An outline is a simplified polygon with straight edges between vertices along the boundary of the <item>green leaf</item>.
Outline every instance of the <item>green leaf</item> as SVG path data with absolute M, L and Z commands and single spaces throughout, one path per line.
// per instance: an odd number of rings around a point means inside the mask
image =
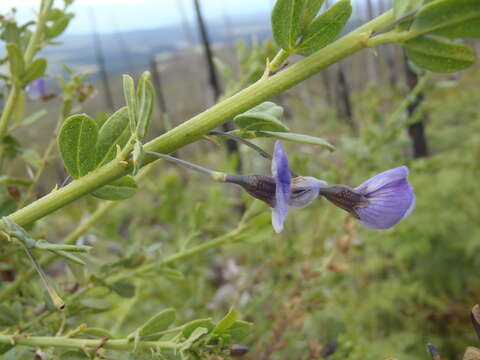
M 409 12 L 418 8 L 422 5 L 423 1 L 424 0 L 393 0 L 393 7 L 395 18 L 396 19 L 397 19 L 403 16 Z
M 185 342 L 181 350 L 183 350 L 183 351 L 189 348 L 194 342 L 198 340 L 203 336 L 209 333 L 208 329 L 201 327 L 199 327 L 194 330 Z
M 20 123 L 20 127 L 31 125 L 43 118 L 47 113 L 48 112 L 44 109 L 42 109 L 24 118 Z
M 409 58 L 417 65 L 422 68 L 435 72 L 444 73 L 457 71 L 467 68 L 473 64 L 475 60 L 475 52 L 469 46 L 457 43 L 441 38 L 430 36 L 423 36 L 415 38 L 404 43 L 405 50 Z
M 106 200 L 123 200 L 128 198 L 134 195 L 137 189 L 137 184 L 133 177 L 127 175 L 120 178 L 92 192 L 93 196 Z
M 304 10 L 305 0 L 277 0 L 273 9 L 271 19 L 273 36 L 277 44 L 286 51 L 288 51 L 294 48 L 300 35 L 300 32 Z
M 237 320 L 238 315 L 237 314 L 236 310 L 232 308 L 229 311 L 225 316 L 225 317 L 220 320 L 217 324 L 213 330 L 213 332 L 218 334 L 223 332 L 230 328 Z
M 125 101 L 128 109 L 128 113 L 131 133 L 133 133 L 136 131 L 137 121 L 137 101 L 135 91 L 134 81 L 132 77 L 128 75 L 124 74 L 123 77 L 123 85 Z
M 234 121 L 242 130 L 259 130 L 282 131 L 289 131 L 289 129 L 286 125 L 282 123 L 281 119 L 283 116 L 283 108 L 272 102 L 265 102 L 245 112 L 234 117 Z
M 127 298 L 131 298 L 136 295 L 135 294 L 135 285 L 128 281 L 118 281 L 108 287 L 122 297 Z
M 303 16 L 301 26 L 301 32 L 303 33 L 305 29 L 309 26 L 313 19 L 315 18 L 319 11 L 325 1 L 326 0 L 306 0 L 305 3 L 303 12 Z
M 19 48 L 16 44 L 12 43 L 7 43 L 7 51 L 9 62 L 10 68 L 10 72 L 13 77 L 19 79 L 23 74 L 25 66 L 23 55 Z
M 83 298 L 79 300 L 79 303 L 84 307 L 92 310 L 99 311 L 104 311 L 108 310 L 112 308 L 112 304 L 107 300 L 100 298 Z
M 43 76 L 45 72 L 47 65 L 47 61 L 43 58 L 37 58 L 29 65 L 27 67 L 22 77 L 21 78 L 22 85 L 26 85 L 32 81 L 33 81 Z
M 480 37 L 480 18 L 473 18 L 475 19 L 468 20 L 464 22 L 460 25 L 455 25 L 444 27 L 434 31 L 430 33 L 432 34 L 439 35 L 451 38 L 467 38 Z
M 23 243 L 29 248 L 32 248 L 36 246 L 36 241 L 30 237 L 30 236 L 26 230 L 22 227 L 15 223 L 14 221 L 7 217 L 2 217 L 2 220 L 6 226 L 6 230 L 9 235 L 10 236 L 15 238 L 19 240 Z
M 298 143 L 321 146 L 330 151 L 335 151 L 335 147 L 326 140 L 325 139 L 308 135 L 294 133 L 280 132 L 264 131 L 255 132 L 255 137 L 272 137 L 283 140 Z
M 225 332 L 230 335 L 234 341 L 242 341 L 245 337 L 249 335 L 254 324 L 240 320 L 238 320 L 233 323 L 233 325 Z
M 47 40 L 49 40 L 58 36 L 62 34 L 65 30 L 69 24 L 70 20 L 73 18 L 73 14 L 62 14 L 64 15 L 58 18 L 57 18 L 51 26 L 45 26 L 45 36 Z
M 478 36 L 480 23 L 480 2 L 477 0 L 438 0 L 432 2 L 425 6 L 416 14 L 410 30 L 418 34 L 427 33 L 431 33 L 453 37 L 463 37 Z
M 53 252 L 57 255 L 63 257 L 68 260 L 80 265 L 85 266 L 86 264 L 84 261 L 77 256 L 74 255 L 69 252 L 61 250 L 50 250 Z
M 305 56 L 310 55 L 334 41 L 341 32 L 351 16 L 352 8 L 349 0 L 341 0 L 315 19 L 308 27 L 299 45 L 295 50 L 295 52 Z
M 183 325 L 182 334 L 185 338 L 191 337 L 190 336 L 196 328 L 201 327 L 206 328 L 209 332 L 213 330 L 215 326 L 210 317 L 205 319 L 197 319 L 187 323 Z
M 0 327 L 7 327 L 12 326 L 17 324 L 19 320 L 14 312 L 9 308 L 4 305 L 0 304 Z
M 139 137 L 142 138 L 147 134 L 151 119 L 153 109 L 153 105 L 154 101 L 155 91 L 153 86 L 149 79 L 151 74 L 147 71 L 145 71 L 140 78 L 137 89 L 137 132 Z
M 9 17 L 5 18 L 4 17 L 3 24 L 2 24 L 4 28 L 2 39 L 3 40 L 8 43 L 14 43 L 18 45 L 20 45 L 20 35 L 21 31 L 16 22 L 14 18 L 7 18 Z
M 131 132 L 129 126 L 128 107 L 122 107 L 109 117 L 102 126 L 99 131 L 97 144 L 96 145 L 96 165 L 101 166 L 113 160 L 116 154 L 116 145 L 118 145 L 122 148 L 126 145 L 131 135 Z
M 155 333 L 161 332 L 168 329 L 171 324 L 175 321 L 176 315 L 176 310 L 172 308 L 168 308 L 158 313 L 144 324 L 139 330 L 139 335 L 144 336 Z
M 77 179 L 93 170 L 95 166 L 95 149 L 97 141 L 98 131 L 97 123 L 85 114 L 74 115 L 66 119 L 61 128 L 58 137 L 58 144 L 60 153 L 67 171 L 73 178 Z

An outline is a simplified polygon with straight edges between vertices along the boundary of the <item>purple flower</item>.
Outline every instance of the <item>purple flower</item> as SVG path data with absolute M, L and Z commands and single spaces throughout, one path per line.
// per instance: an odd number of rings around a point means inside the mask
M 278 233 L 282 231 L 284 222 L 288 214 L 289 206 L 304 208 L 314 201 L 320 194 L 336 205 L 352 214 L 366 226 L 375 229 L 386 229 L 393 226 L 412 212 L 415 204 L 415 196 L 412 188 L 407 180 L 408 168 L 404 166 L 386 171 L 377 175 L 355 188 L 344 185 L 337 185 L 327 186 L 326 182 L 313 177 L 301 176 L 292 178 L 292 173 L 289 167 L 288 160 L 280 141 L 276 140 L 272 164 L 272 176 L 256 175 L 225 175 L 224 181 L 240 185 L 251 195 L 269 204 L 272 208 L 272 223 L 274 230 Z
M 412 187 L 408 182 L 407 178 L 410 170 L 405 166 L 401 166 L 381 173 L 366 181 L 355 189 L 365 197 L 369 203 L 368 205 L 357 209 L 357 213 L 360 219 L 365 226 L 375 229 L 386 229 L 392 227 L 404 218 L 411 214 L 415 206 L 416 198 Z
M 283 224 L 288 213 L 288 208 L 291 192 L 291 172 L 289 168 L 287 156 L 283 150 L 281 143 L 277 139 L 275 146 L 272 164 L 271 168 L 273 177 L 275 181 L 275 203 L 272 210 L 272 223 L 274 230 L 278 233 L 283 230 Z
M 31 82 L 26 86 L 25 90 L 30 100 L 34 100 L 43 99 L 43 97 L 47 94 L 45 78 L 40 78 Z
M 292 179 L 287 157 L 282 147 L 281 142 L 276 140 L 272 164 L 272 177 L 260 175 L 226 175 L 225 181 L 238 184 L 254 197 L 264 201 L 272 207 L 272 223 L 274 230 L 278 233 L 282 231 L 284 222 L 288 214 L 288 207 L 292 206 L 300 208 L 306 207 L 318 197 L 320 188 L 327 183 L 312 177 L 306 177 L 300 176 Z
M 409 171 L 406 166 L 401 166 L 381 173 L 364 182 L 359 186 L 353 189 L 344 185 L 339 185 L 324 187 L 320 190 L 320 194 L 324 196 L 331 202 L 349 212 L 361 221 L 365 226 L 375 229 L 386 229 L 392 227 L 404 218 L 410 215 L 414 208 L 416 199 L 412 188 L 407 179 Z

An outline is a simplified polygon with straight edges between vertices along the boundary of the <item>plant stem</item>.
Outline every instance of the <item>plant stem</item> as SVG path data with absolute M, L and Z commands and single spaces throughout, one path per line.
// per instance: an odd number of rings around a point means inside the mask
M 168 132 L 156 138 L 145 145 L 145 150 L 168 154 L 186 145 L 198 140 L 209 131 L 228 121 L 236 115 L 245 111 L 276 95 L 310 77 L 332 64 L 349 55 L 367 46 L 367 41 L 372 31 L 378 30 L 393 20 L 393 11 L 390 10 L 354 31 L 310 56 L 294 64 L 277 74 L 254 84 L 187 121 Z M 10 215 L 11 219 L 19 225 L 24 226 L 44 217 L 100 187 L 130 172 L 131 168 L 131 161 L 128 166 L 122 161 L 116 159 L 111 162 L 62 188 L 53 192 Z M 156 159 L 149 155 L 144 164 L 148 164 Z
M 55 307 L 60 310 L 63 310 L 65 306 L 64 302 L 51 285 L 47 276 L 33 255 L 28 247 L 20 240 L 29 258 L 33 264 L 36 271 L 39 275 L 52 301 Z
M 106 216 L 118 202 L 116 201 L 104 201 L 86 221 L 79 224 L 62 242 L 64 244 L 74 244 L 77 239 L 85 233 L 95 224 Z M 0 291 L 0 303 L 12 296 L 24 282 L 30 280 L 37 272 L 31 268 L 20 274 L 15 280 Z M 44 267 L 60 257 L 54 254 L 49 254 L 39 259 L 39 264 Z M 135 177 L 135 181 L 139 181 L 146 177 L 153 167 L 151 164 L 150 166 L 143 168 L 141 172 Z
M 279 69 L 285 61 L 289 56 L 290 54 L 284 50 L 282 49 L 281 49 L 272 60 L 269 64 L 269 71 L 272 72 Z
M 147 152 L 144 154 L 155 156 L 159 158 L 164 159 L 170 162 L 182 165 L 183 166 L 190 169 L 204 174 L 209 176 L 213 178 L 216 176 L 217 172 L 200 166 L 181 159 L 165 154 L 163 154 L 155 152 Z
M 35 30 L 27 46 L 24 56 L 25 66 L 28 66 L 32 61 L 35 54 L 40 48 L 39 44 L 42 40 L 43 31 L 47 18 L 47 16 L 53 4 L 53 0 L 45 0 L 40 4 L 42 4 L 39 12 L 36 25 Z
M 272 155 L 265 151 L 260 147 L 253 143 L 239 136 L 234 135 L 232 134 L 214 130 L 208 133 L 208 135 L 212 135 L 226 137 L 234 140 L 246 145 L 247 146 L 258 152 L 261 156 L 267 159 L 272 160 Z
M 3 110 L 2 114 L 0 118 L 0 141 L 7 135 L 8 124 L 13 113 L 19 96 L 21 91 L 19 84 L 14 83 L 8 96 L 7 101 Z M 3 154 L 2 157 L 3 159 Z
M 24 55 L 25 67 L 29 65 L 33 59 L 33 57 L 39 48 L 39 43 L 42 39 L 43 32 L 48 13 L 53 3 L 53 0 L 43 0 L 41 6 L 37 20 L 37 24 L 34 32 L 28 43 L 27 48 Z M 21 91 L 20 84 L 15 80 L 0 119 L 0 140 L 7 135 L 8 128 L 8 124 L 13 113 L 19 95 Z
M 36 347 L 74 348 L 81 349 L 95 348 L 100 344 L 102 340 L 96 339 L 66 338 L 68 337 L 37 336 L 11 335 L 0 335 L 0 344 L 14 344 L 31 346 Z M 137 344 L 137 348 L 146 350 L 151 349 L 178 349 L 181 345 L 166 341 L 142 341 Z M 101 348 L 116 350 L 133 351 L 136 344 L 126 339 L 116 339 L 106 341 Z

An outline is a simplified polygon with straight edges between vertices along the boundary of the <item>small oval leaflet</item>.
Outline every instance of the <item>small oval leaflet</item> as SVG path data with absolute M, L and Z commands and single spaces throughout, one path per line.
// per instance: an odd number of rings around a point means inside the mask
M 74 115 L 66 119 L 60 130 L 58 137 L 58 144 L 60 153 L 66 169 L 70 176 L 76 179 L 81 177 L 94 169 L 95 165 L 95 151 L 92 151 L 96 145 L 98 133 L 97 123 L 85 114 Z
M 113 305 L 108 301 L 104 299 L 100 298 L 84 298 L 79 300 L 79 303 L 83 306 L 87 308 L 98 312 L 101 311 L 105 311 L 111 309 Z
M 480 25 L 480 5 L 478 1 L 474 0 L 437 0 L 426 5 L 416 14 L 410 30 L 418 34 L 427 33 L 431 33 L 453 37 L 468 37 L 479 36 L 480 31 L 478 28 Z
M 26 85 L 32 81 L 33 81 L 43 76 L 45 72 L 47 65 L 47 61 L 43 58 L 36 58 L 31 64 L 27 66 L 23 75 L 22 76 L 21 81 L 23 85 Z
M 190 336 L 196 328 L 201 327 L 205 328 L 209 331 L 208 332 L 212 331 L 215 326 L 210 317 L 205 319 L 197 319 L 187 323 L 183 325 L 182 334 L 185 338 L 191 337 Z
M 168 329 L 169 326 L 175 321 L 176 315 L 176 309 L 170 308 L 162 311 L 158 313 L 144 324 L 139 330 L 139 336 L 145 336 L 151 334 L 160 332 Z
M 223 332 L 230 328 L 233 324 L 237 321 L 238 315 L 236 310 L 232 308 L 229 311 L 225 316 L 225 317 L 220 320 L 217 324 L 213 330 L 213 332 L 218 334 Z
M 334 41 L 344 28 L 352 13 L 352 7 L 349 0 L 341 0 L 327 10 L 316 18 L 313 21 L 307 28 L 303 37 L 299 45 L 295 50 L 295 52 L 305 56 L 310 55 Z
M 226 333 L 229 334 L 234 341 L 240 341 L 250 334 L 251 329 L 253 326 L 253 324 L 245 321 L 240 320 L 236 320 L 232 325 L 231 327 L 227 329 Z
M 135 296 L 135 292 L 136 290 L 135 285 L 128 281 L 118 281 L 109 286 L 109 288 L 122 297 L 127 298 L 131 298 Z
M 272 137 L 283 140 L 293 142 L 321 146 L 325 148 L 330 151 L 335 151 L 335 147 L 326 140 L 325 139 L 308 135 L 294 133 L 284 132 L 260 131 L 255 133 L 257 136 Z
M 294 48 L 300 33 L 302 22 L 305 0 L 277 0 L 273 9 L 271 17 L 272 31 L 273 36 L 277 44 L 283 49 L 288 51 Z
M 243 130 L 259 130 L 282 131 L 289 131 L 289 129 L 281 120 L 283 117 L 283 108 L 272 102 L 267 101 L 245 112 L 234 117 L 234 122 Z
M 427 70 L 442 73 L 452 72 L 464 69 L 472 65 L 475 60 L 475 52 L 468 46 L 461 44 L 442 38 L 434 36 L 421 36 L 408 41 L 403 44 L 405 48 L 408 56 L 415 64 Z
M 110 161 L 115 157 L 116 151 L 116 145 L 119 145 L 121 149 L 126 145 L 131 134 L 129 124 L 128 110 L 127 107 L 122 107 L 110 116 L 101 127 L 99 131 L 97 144 L 96 147 L 96 163 L 98 167 Z

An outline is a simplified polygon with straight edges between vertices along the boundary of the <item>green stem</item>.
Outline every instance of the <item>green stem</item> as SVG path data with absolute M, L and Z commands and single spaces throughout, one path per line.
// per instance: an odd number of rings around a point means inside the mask
M 103 340 L 60 337 L 45 336 L 11 335 L 0 335 L 0 344 L 12 344 L 25 345 L 35 347 L 75 348 L 80 349 L 96 348 L 101 344 Z M 179 349 L 180 345 L 172 342 L 164 341 L 143 341 L 137 344 L 137 348 L 146 350 L 165 349 Z M 126 339 L 117 339 L 113 340 L 107 340 L 100 348 L 116 350 L 131 351 L 135 349 L 136 344 Z
M 272 72 L 278 70 L 289 56 L 290 54 L 286 51 L 282 49 L 281 49 L 272 60 L 269 64 L 269 71 Z
M 7 101 L 3 110 L 2 114 L 0 118 L 0 140 L 4 138 L 7 134 L 8 126 L 10 119 L 15 109 L 16 104 L 21 91 L 19 84 L 14 83 L 8 96 Z
M 40 48 L 40 43 L 42 40 L 43 32 L 47 17 L 53 3 L 53 0 L 43 0 L 38 16 L 35 30 L 27 46 L 24 56 L 25 66 L 29 65 L 33 59 L 33 58 L 36 53 Z
M 29 258 L 33 264 L 36 271 L 39 275 L 52 301 L 55 307 L 60 310 L 63 310 L 65 306 L 64 302 L 51 285 L 47 276 L 33 255 L 28 247 L 22 242 L 21 242 Z
M 77 239 L 84 234 L 95 224 L 106 216 L 118 202 L 116 201 L 104 201 L 87 220 L 81 223 L 63 240 L 62 244 L 74 244 Z M 29 269 L 18 276 L 15 280 L 0 291 L 0 304 L 15 293 L 23 283 L 31 279 L 37 272 L 33 269 Z M 59 258 L 57 255 L 49 254 L 39 259 L 39 264 L 44 267 L 51 263 L 55 260 Z M 153 167 L 152 165 L 144 168 L 135 178 L 136 181 L 139 181 L 146 177 Z
M 168 154 L 186 145 L 198 140 L 209 131 L 228 121 L 235 116 L 290 88 L 343 58 L 367 46 L 367 41 L 372 31 L 378 30 L 393 20 L 393 11 L 391 10 L 382 15 L 312 55 L 294 64 L 277 74 L 254 84 L 160 136 L 145 145 L 145 150 Z M 102 186 L 128 173 L 131 169 L 131 163 L 127 165 L 117 159 L 60 189 L 53 192 L 10 215 L 10 218 L 20 226 L 25 226 L 57 210 Z M 146 160 L 145 164 L 152 162 L 156 159 L 150 155 Z
M 28 43 L 27 48 L 24 55 L 25 67 L 29 65 L 33 59 L 33 57 L 39 48 L 39 43 L 42 39 L 44 27 L 48 14 L 53 3 L 53 0 L 43 0 L 41 6 L 37 20 L 37 24 L 34 32 Z M 0 119 L 0 139 L 7 135 L 8 128 L 8 124 L 15 108 L 16 103 L 21 90 L 20 85 L 17 80 L 13 85 Z

